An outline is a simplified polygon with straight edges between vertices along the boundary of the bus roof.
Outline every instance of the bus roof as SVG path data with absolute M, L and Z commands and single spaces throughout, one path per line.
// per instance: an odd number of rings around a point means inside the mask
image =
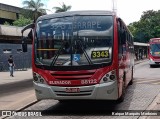
M 149 44 L 147 43 L 135 42 L 134 41 L 134 45 L 139 46 L 149 46 Z
M 115 15 L 113 11 L 109 11 L 97 10 L 89 10 L 85 11 L 72 11 L 62 12 L 46 15 L 42 15 L 44 16 L 39 17 L 37 21 L 47 19 L 59 17 L 73 16 L 80 15 Z
M 160 43 L 160 38 L 151 38 L 149 42 L 150 43 Z

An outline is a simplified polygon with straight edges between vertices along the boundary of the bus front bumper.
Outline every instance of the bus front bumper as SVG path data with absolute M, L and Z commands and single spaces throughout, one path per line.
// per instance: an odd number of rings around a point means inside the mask
M 151 65 L 160 65 L 160 59 L 159 61 L 155 61 L 151 59 L 149 61 L 150 66 Z
M 37 83 L 33 82 L 34 84 L 36 95 L 36 96 L 38 100 L 47 99 L 64 100 L 79 99 L 79 100 L 83 99 L 96 100 L 117 100 L 118 98 L 118 90 L 117 81 L 112 81 L 114 82 L 110 82 L 101 84 L 92 85 L 88 86 L 70 87 L 51 86 L 50 86 L 46 84 Z M 79 92 L 69 93 L 71 92 L 66 92 L 66 88 L 79 88 L 80 91 Z

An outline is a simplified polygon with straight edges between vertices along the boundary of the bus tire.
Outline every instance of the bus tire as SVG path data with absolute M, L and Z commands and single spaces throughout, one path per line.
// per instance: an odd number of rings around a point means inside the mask
M 150 68 L 153 68 L 155 66 L 151 65 L 150 64 Z
M 58 100 L 60 104 L 61 103 L 69 103 L 73 101 L 69 100 Z
M 68 101 L 64 100 L 58 100 L 60 104 L 61 103 L 66 103 Z
M 118 98 L 117 102 L 120 103 L 124 101 L 125 93 L 125 75 L 124 73 L 123 80 L 123 84 L 122 91 L 122 95 Z
M 133 66 L 132 68 L 131 75 L 131 79 L 129 83 L 129 85 L 132 85 L 133 83 Z

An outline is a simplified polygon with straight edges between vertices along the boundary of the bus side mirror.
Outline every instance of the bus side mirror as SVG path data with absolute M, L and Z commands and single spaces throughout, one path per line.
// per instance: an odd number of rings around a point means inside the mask
M 22 37 L 22 50 L 23 52 L 27 52 L 27 38 L 26 37 Z
M 33 29 L 35 26 L 33 22 L 32 24 L 30 24 L 24 27 L 21 31 L 22 35 L 22 40 L 21 38 L 22 42 L 22 50 L 23 52 L 27 52 L 27 38 L 23 36 L 25 35 L 23 35 L 24 31 L 28 30 L 27 29 Z M 32 30 L 30 30 L 30 32 L 28 34 L 28 38 L 31 39 L 32 42 L 33 36 Z

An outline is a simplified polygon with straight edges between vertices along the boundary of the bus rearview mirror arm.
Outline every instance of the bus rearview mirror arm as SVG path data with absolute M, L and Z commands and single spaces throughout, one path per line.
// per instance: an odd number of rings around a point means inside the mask
M 22 50 L 23 52 L 27 52 L 27 38 L 23 36 L 25 35 L 23 35 L 24 31 L 26 31 L 28 29 L 33 29 L 35 25 L 34 24 L 33 22 L 32 24 L 30 24 L 26 26 L 21 30 L 22 36 L 21 41 L 22 39 Z M 32 30 L 31 30 L 28 35 L 28 37 L 32 40 L 33 37 Z
M 22 37 L 22 50 L 23 52 L 27 52 L 27 38 L 26 37 Z

